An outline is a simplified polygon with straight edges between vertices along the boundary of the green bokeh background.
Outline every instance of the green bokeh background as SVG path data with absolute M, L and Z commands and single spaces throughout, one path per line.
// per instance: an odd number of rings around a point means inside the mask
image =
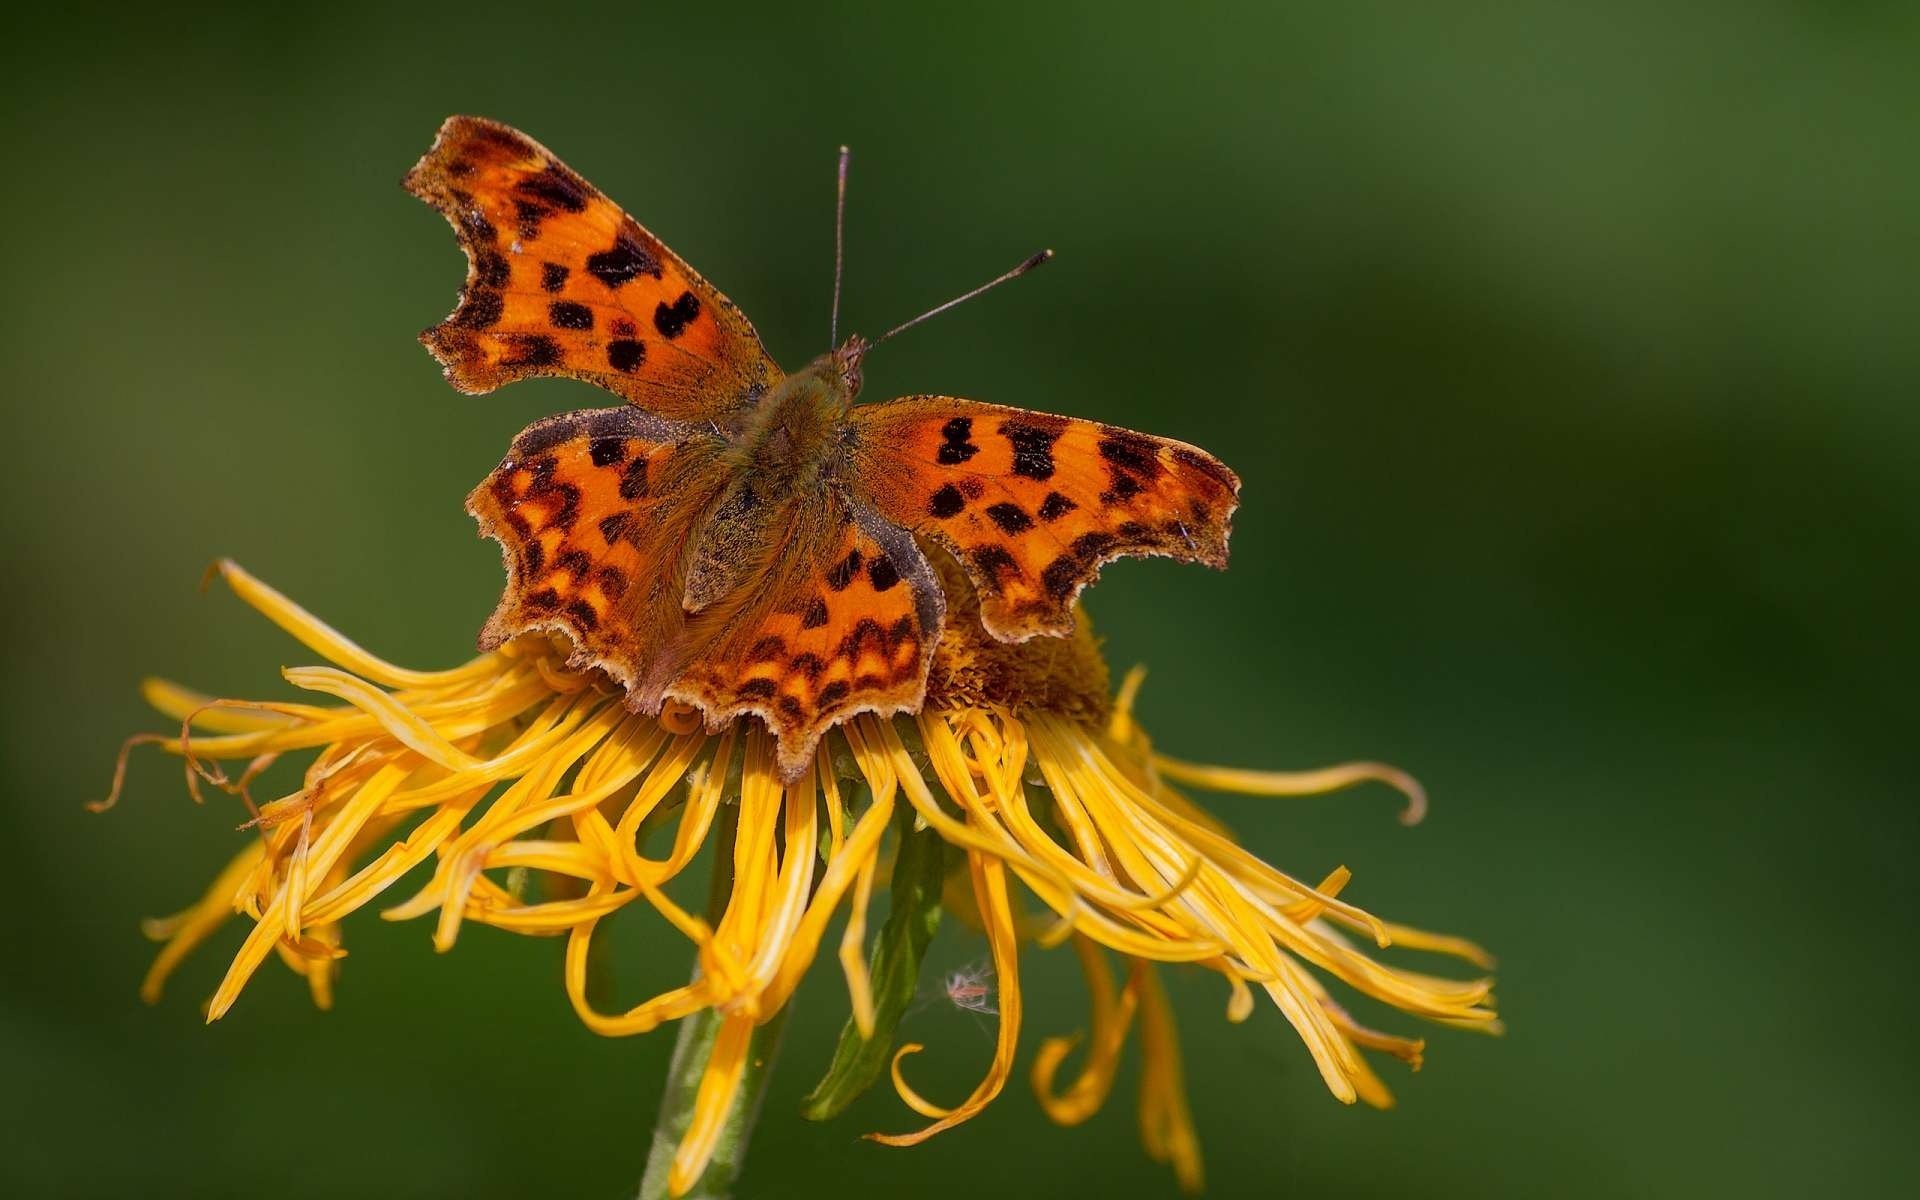
M 1090 601 L 1116 664 L 1151 663 L 1143 717 L 1170 753 L 1275 768 L 1373 756 L 1416 771 L 1436 801 L 1426 825 L 1403 830 L 1383 788 L 1305 802 L 1221 798 L 1214 807 L 1262 854 L 1302 876 L 1352 866 L 1352 897 L 1387 916 L 1477 936 L 1501 955 L 1502 1041 L 1435 1030 L 1419 1076 L 1386 1066 L 1402 1105 L 1385 1115 L 1334 1104 L 1276 1012 L 1230 1027 L 1209 976 L 1171 974 L 1214 1196 L 1589 1196 L 1902 1192 L 1914 1184 L 1913 561 L 1920 539 L 1914 278 L 1920 243 L 1920 28 L 1908 4 L 1721 3 L 963 6 L 541 5 L 132 12 L 67 4 L 4 30 L 6 471 L 1 837 L 11 863 L 0 1015 L 0 1193 L 23 1196 L 622 1196 L 637 1176 L 671 1038 L 596 1039 L 577 1024 L 559 990 L 559 945 L 475 928 L 437 957 L 424 924 L 353 923 L 335 1012 L 313 1012 L 297 980 L 270 963 L 226 1021 L 198 1019 L 240 930 L 191 960 L 156 1009 L 133 994 L 148 954 L 136 920 L 186 904 L 239 842 L 231 806 L 188 804 L 174 761 L 138 756 L 119 811 L 90 817 L 124 733 L 160 726 L 133 692 L 148 671 L 228 694 L 277 693 L 276 667 L 311 657 L 196 576 L 228 553 L 382 653 L 419 666 L 458 662 L 497 593 L 499 565 L 459 502 L 524 422 L 599 399 L 587 386 L 541 380 L 483 399 L 453 394 L 411 335 L 449 309 L 462 262 L 441 219 L 395 186 L 448 112 L 492 114 L 544 139 L 731 293 L 789 367 L 824 348 L 833 146 L 854 145 L 846 313 L 869 333 L 1048 244 L 1057 264 L 874 355 L 868 397 L 931 389 L 1116 421 L 1211 447 L 1246 479 L 1230 573 L 1137 562 L 1113 567 Z M 1170 1196 L 1173 1182 L 1137 1149 L 1128 1082 L 1090 1125 L 1053 1129 L 1019 1083 L 983 1117 L 912 1152 L 857 1141 L 916 1121 L 884 1090 L 825 1127 L 792 1115 L 845 1012 L 839 981 L 821 970 L 804 992 L 740 1195 Z M 910 1017 L 927 1092 L 964 1094 L 991 1047 L 967 1016 L 934 1006 Z M 1030 955 L 1029 1041 L 1085 1022 L 1070 955 Z M 667 986 L 686 969 L 680 939 L 636 921 L 621 928 L 621 990 Z M 979 957 L 979 944 L 946 936 L 944 965 Z

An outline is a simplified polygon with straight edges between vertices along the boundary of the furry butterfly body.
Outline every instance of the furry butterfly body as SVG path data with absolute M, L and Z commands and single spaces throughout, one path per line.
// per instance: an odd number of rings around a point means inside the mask
M 628 406 L 563 413 L 531 425 L 467 502 L 483 533 L 501 543 L 509 582 L 481 638 L 484 647 L 542 628 L 571 638 L 577 664 L 605 669 L 643 712 L 675 699 L 698 706 L 712 726 L 753 713 L 776 735 L 781 774 L 796 778 L 827 728 L 857 713 L 916 712 L 925 696 L 928 667 L 948 613 L 935 555 L 951 555 L 977 592 L 980 624 L 1003 642 L 1070 632 L 1074 599 L 1107 560 L 1126 555 L 1163 555 L 1223 567 L 1239 480 L 1215 458 L 1189 445 L 1092 422 L 939 395 L 856 406 L 867 342 L 856 336 L 789 376 L 779 371 L 743 314 L 651 234 L 537 143 L 503 124 L 454 116 L 404 183 L 447 216 L 470 260 L 466 286 L 454 314 L 421 335 L 457 389 L 478 393 L 533 374 L 577 377 L 615 392 Z

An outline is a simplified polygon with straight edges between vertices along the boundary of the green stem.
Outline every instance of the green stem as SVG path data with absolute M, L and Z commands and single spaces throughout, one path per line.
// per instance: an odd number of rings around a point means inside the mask
M 667 1186 L 673 1158 L 690 1124 L 698 1092 L 723 1016 L 711 1007 L 681 1019 L 645 1169 L 637 1194 L 638 1200 L 665 1200 L 670 1194 Z M 743 1166 L 747 1146 L 766 1094 L 786 1021 L 790 1002 L 752 1032 L 745 1068 L 714 1153 L 706 1171 L 686 1194 L 686 1200 L 726 1200 Z M 737 805 L 724 805 L 718 817 L 707 914 L 710 925 L 717 927 L 732 893 L 733 859 L 738 820 Z

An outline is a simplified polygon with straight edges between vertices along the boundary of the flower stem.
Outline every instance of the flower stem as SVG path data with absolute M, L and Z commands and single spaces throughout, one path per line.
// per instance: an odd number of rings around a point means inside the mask
M 668 1181 L 675 1153 L 690 1124 L 699 1088 L 724 1016 L 714 1008 L 705 1008 L 681 1019 L 637 1200 L 668 1200 Z M 744 1071 L 707 1170 L 685 1195 L 685 1200 L 726 1200 L 743 1166 L 748 1143 L 763 1102 L 785 1026 L 789 1002 L 752 1032 Z M 738 820 L 737 805 L 724 805 L 718 817 L 707 915 L 710 925 L 717 928 L 732 892 L 732 867 Z

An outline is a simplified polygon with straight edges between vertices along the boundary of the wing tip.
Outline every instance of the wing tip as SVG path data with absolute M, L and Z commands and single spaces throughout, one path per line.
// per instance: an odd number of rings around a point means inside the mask
M 470 114 L 454 114 L 444 118 L 438 127 L 428 149 L 402 179 L 402 186 L 426 199 L 418 186 L 427 183 L 435 174 L 444 174 L 457 156 L 458 150 L 478 138 L 490 138 L 511 143 L 514 148 L 537 148 L 537 143 L 518 129 L 494 119 Z
M 502 385 L 497 373 L 480 355 L 469 334 L 451 317 L 445 321 L 420 331 L 417 338 L 440 367 L 444 379 L 458 393 L 475 396 L 489 394 Z

